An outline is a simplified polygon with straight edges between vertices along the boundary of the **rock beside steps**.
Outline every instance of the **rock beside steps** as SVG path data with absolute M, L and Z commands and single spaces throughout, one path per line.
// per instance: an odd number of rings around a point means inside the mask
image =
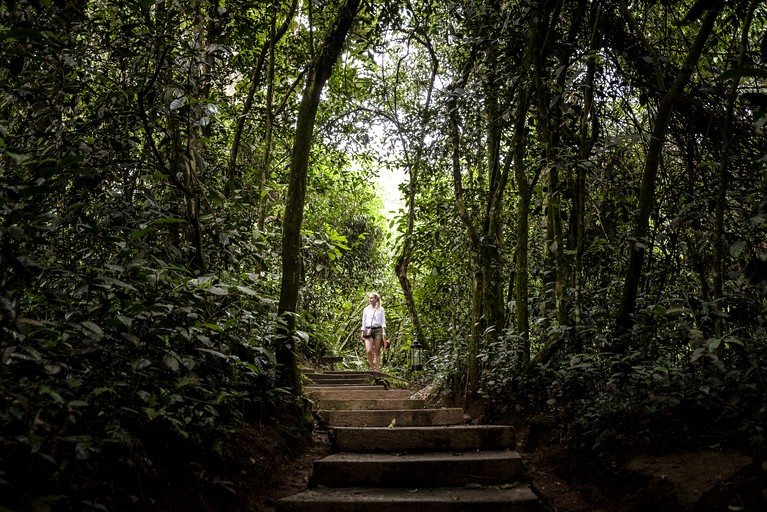
M 336 453 L 314 462 L 308 490 L 277 501 L 277 512 L 340 512 L 525 511 L 545 511 L 529 484 L 521 458 L 515 451 L 515 436 L 513 427 L 505 425 L 465 425 L 462 409 L 428 408 L 424 400 L 409 400 L 409 392 L 359 384 L 360 372 L 326 372 L 333 376 L 306 373 L 312 383 L 306 392 L 314 402 L 317 415 L 326 423 Z M 363 372 L 368 374 L 369 384 L 374 383 L 376 374 Z

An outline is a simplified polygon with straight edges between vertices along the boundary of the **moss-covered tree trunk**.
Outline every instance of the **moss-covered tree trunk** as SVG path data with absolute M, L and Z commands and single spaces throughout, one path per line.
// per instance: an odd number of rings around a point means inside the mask
M 597 8 L 592 8 L 592 31 L 589 45 L 591 53 L 587 60 L 586 73 L 583 85 L 583 111 L 580 122 L 579 136 L 580 140 L 579 157 L 573 201 L 573 206 L 575 219 L 575 254 L 574 277 L 574 317 L 575 337 L 574 348 L 577 353 L 582 350 L 582 333 L 584 321 L 583 302 L 584 275 L 583 268 L 583 262 L 586 234 L 586 173 L 588 166 L 588 160 L 599 133 L 599 120 L 594 110 L 594 88 L 596 69 L 596 53 L 600 42 L 601 36 L 599 28 L 601 15 Z
M 331 75 L 332 68 L 337 60 L 359 8 L 360 0 L 347 0 L 340 8 L 333 26 L 328 32 L 319 50 L 310 64 L 304 92 L 299 110 L 290 168 L 290 175 L 283 224 L 282 255 L 282 278 L 278 310 L 279 322 L 277 331 L 278 345 L 276 356 L 279 367 L 279 385 L 297 392 L 301 389 L 294 343 L 298 297 L 301 272 L 300 237 L 306 193 L 307 177 L 314 125 L 323 87 Z
M 515 131 L 512 143 L 512 148 L 514 152 L 514 169 L 518 193 L 517 204 L 516 249 L 515 255 L 516 261 L 516 271 L 515 294 L 517 331 L 520 341 L 518 351 L 521 364 L 526 364 L 530 359 L 531 350 L 529 336 L 530 329 L 528 300 L 529 296 L 529 273 L 528 269 L 529 247 L 529 217 L 531 194 L 535 184 L 528 181 L 525 161 L 526 117 L 529 99 L 527 93 L 523 87 L 518 95 L 515 118 Z

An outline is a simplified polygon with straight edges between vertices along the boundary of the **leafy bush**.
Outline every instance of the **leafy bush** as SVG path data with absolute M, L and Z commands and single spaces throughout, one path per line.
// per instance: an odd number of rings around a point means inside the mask
M 659 351 L 652 360 L 640 350 L 622 358 L 603 352 L 585 353 L 534 367 L 522 374 L 511 365 L 495 367 L 485 381 L 485 389 L 494 415 L 503 415 L 512 407 L 518 407 L 529 417 L 547 417 L 561 441 L 593 461 L 614 461 L 637 449 L 706 445 L 728 442 L 737 444 L 758 454 L 765 450 L 764 435 L 760 421 L 764 419 L 763 397 L 765 393 L 765 356 L 757 341 L 750 346 L 732 345 L 727 348 L 724 362 L 712 351 L 680 357 L 674 350 Z M 733 370 L 732 359 L 749 358 L 745 372 Z M 496 355 L 494 361 L 504 360 Z
M 285 396 L 275 392 L 273 355 L 267 344 L 274 325 L 264 320 L 266 307 L 247 283 L 210 277 L 192 278 L 180 268 L 150 268 L 139 261 L 122 267 L 69 271 L 41 268 L 25 300 L 16 302 L 14 323 L 4 322 L 0 366 L 2 406 L 3 486 L 16 498 L 7 504 L 16 508 L 32 501 L 76 508 L 87 502 L 104 505 L 93 496 L 112 496 L 115 501 L 140 498 L 140 481 L 158 468 L 198 452 L 223 459 L 229 437 L 243 426 L 280 406 Z

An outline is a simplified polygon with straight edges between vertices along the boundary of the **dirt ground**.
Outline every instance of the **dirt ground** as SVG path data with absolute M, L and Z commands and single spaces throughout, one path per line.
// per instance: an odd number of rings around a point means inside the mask
M 524 434 L 527 429 L 521 428 L 518 437 L 518 452 L 529 464 L 529 472 L 533 486 L 553 512 L 707 512 L 730 511 L 759 512 L 767 511 L 767 470 L 747 456 L 736 451 L 713 448 L 654 454 L 639 454 L 632 457 L 621 467 L 603 469 L 598 475 L 576 470 L 578 463 L 565 447 L 554 444 L 537 444 L 533 451 L 526 451 Z
M 332 450 L 327 434 L 315 431 L 313 435 L 313 443 L 305 452 L 295 459 L 285 460 L 277 467 L 273 473 L 270 484 L 264 488 L 260 499 L 256 498 L 249 510 L 253 512 L 274 512 L 276 501 L 280 498 L 300 492 L 307 489 L 312 468 L 313 461 L 331 454 Z

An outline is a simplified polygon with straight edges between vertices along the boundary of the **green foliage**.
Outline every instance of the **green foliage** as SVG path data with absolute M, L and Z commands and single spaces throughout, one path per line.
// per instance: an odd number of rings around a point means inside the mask
M 275 26 L 288 28 L 270 52 L 271 2 L 37 2 L 18 0 L 0 5 L 0 416 L 0 494 L 12 496 L 9 507 L 34 510 L 130 507 L 131 499 L 147 504 L 163 491 L 145 486 L 163 470 L 192 486 L 238 493 L 239 483 L 211 476 L 210 465 L 227 465 L 243 426 L 276 417 L 302 435 L 301 402 L 275 387 L 275 351 L 289 342 L 301 360 L 339 354 L 350 369 L 366 367 L 357 324 L 369 290 L 382 293 L 393 347 L 384 366 L 404 376 L 414 329 L 392 269 L 409 221 L 404 210 L 387 225 L 376 189 L 378 167 L 385 165 L 408 177 L 401 190 L 416 193 L 409 278 L 431 355 L 422 377 L 442 381 L 455 398 L 466 391 L 476 303 L 503 313 L 505 330 L 480 333 L 481 392 L 499 415 L 511 407 L 552 419 L 564 441 L 609 460 L 626 447 L 727 434 L 765 450 L 764 361 L 765 222 L 764 191 L 764 5 L 757 5 L 742 67 L 736 63 L 746 3 L 727 4 L 689 85 L 675 106 L 659 170 L 646 240 L 630 240 L 657 101 L 680 68 L 708 1 L 628 3 L 644 44 L 615 4 L 564 1 L 554 12 L 536 2 L 368 4 L 325 90 L 314 133 L 302 243 L 303 270 L 296 340 L 275 340 L 284 198 L 302 73 L 333 13 L 333 5 L 299 3 L 299 14 L 288 20 L 292 2 L 277 2 Z M 614 323 L 626 273 L 629 243 L 647 249 L 632 330 L 617 340 Z M 529 333 L 517 326 L 517 226 L 529 220 L 528 280 Z M 455 211 L 454 163 L 460 170 L 469 220 L 492 257 L 471 259 L 467 226 Z M 499 166 L 514 171 L 501 205 L 488 204 L 495 181 L 488 160 L 497 149 Z M 486 288 L 504 290 L 491 300 L 472 290 L 479 272 L 492 277 Z M 739 80 L 730 129 L 726 131 L 727 87 Z M 458 113 L 459 144 L 455 162 L 447 117 Z M 494 232 L 483 232 L 485 213 L 498 205 L 501 214 Z M 523 182 L 531 186 L 530 211 L 519 211 Z M 727 190 L 720 190 L 723 150 L 729 151 Z M 535 30 L 537 63 L 522 61 Z M 577 199 L 583 199 L 583 246 L 579 248 Z M 428 110 L 426 87 L 435 65 L 438 73 Z M 526 343 L 540 359 L 531 364 L 520 356 Z M 561 219 L 561 238 L 553 238 L 552 210 Z M 514 124 L 520 107 L 526 126 Z M 491 148 L 490 128 L 500 135 Z M 713 275 L 720 255 L 723 274 Z
M 142 210 L 118 197 L 84 193 L 87 204 L 47 211 L 39 209 L 59 190 L 48 183 L 62 178 L 55 173 L 50 180 L 40 177 L 30 187 L 18 187 L 19 175 L 41 167 L 33 159 L 2 174 L 4 219 L 0 226 L 3 242 L 2 342 L 0 346 L 0 394 L 2 398 L 3 492 L 9 506 L 22 507 L 33 502 L 59 509 L 121 506 L 141 493 L 137 485 L 157 469 L 175 464 L 174 458 L 195 458 L 195 452 L 225 459 L 232 436 L 244 425 L 281 406 L 286 398 L 275 389 L 271 335 L 275 324 L 270 314 L 275 287 L 253 274 L 222 273 L 197 276 L 174 260 L 192 250 L 182 242 L 172 244 L 179 220 L 151 207 L 157 204 L 149 194 Z M 232 255 L 248 249 L 234 237 Z M 189 483 L 204 477 L 204 472 L 190 470 Z
M 0 488 L 4 507 L 20 510 L 71 510 L 146 507 L 165 499 L 166 489 L 158 485 L 163 478 L 185 498 L 172 497 L 172 505 L 221 493 L 221 503 L 244 491 L 241 481 L 230 481 L 243 431 L 277 418 L 295 427 L 295 447 L 308 435 L 300 400 L 275 387 L 275 307 L 278 288 L 276 234 L 256 231 L 259 201 L 249 188 L 253 176 L 241 175 L 227 198 L 224 194 L 228 115 L 240 108 L 226 90 L 236 75 L 221 28 L 234 21 L 223 7 L 209 11 L 208 25 L 195 23 L 196 13 L 165 3 L 100 4 L 32 3 L 21 1 L 0 6 L 2 49 L 0 53 L 0 389 Z M 204 48 L 193 41 L 193 35 L 208 39 Z
M 640 351 L 621 358 L 607 352 L 590 352 L 554 361 L 521 375 L 515 368 L 516 355 L 500 343 L 486 354 L 496 363 L 485 379 L 485 391 L 490 399 L 492 414 L 503 415 L 513 408 L 533 419 L 542 418 L 559 434 L 562 443 L 573 448 L 593 463 L 613 462 L 628 455 L 635 449 L 655 450 L 724 443 L 750 448 L 756 455 L 765 449 L 764 431 L 759 422 L 763 420 L 764 412 L 761 403 L 764 393 L 765 359 L 762 347 L 755 345 L 729 344 L 721 360 L 710 346 L 681 358 L 674 350 L 662 349 L 652 357 Z M 728 369 L 737 366 L 745 371 Z M 721 436 L 727 432 L 726 442 Z

